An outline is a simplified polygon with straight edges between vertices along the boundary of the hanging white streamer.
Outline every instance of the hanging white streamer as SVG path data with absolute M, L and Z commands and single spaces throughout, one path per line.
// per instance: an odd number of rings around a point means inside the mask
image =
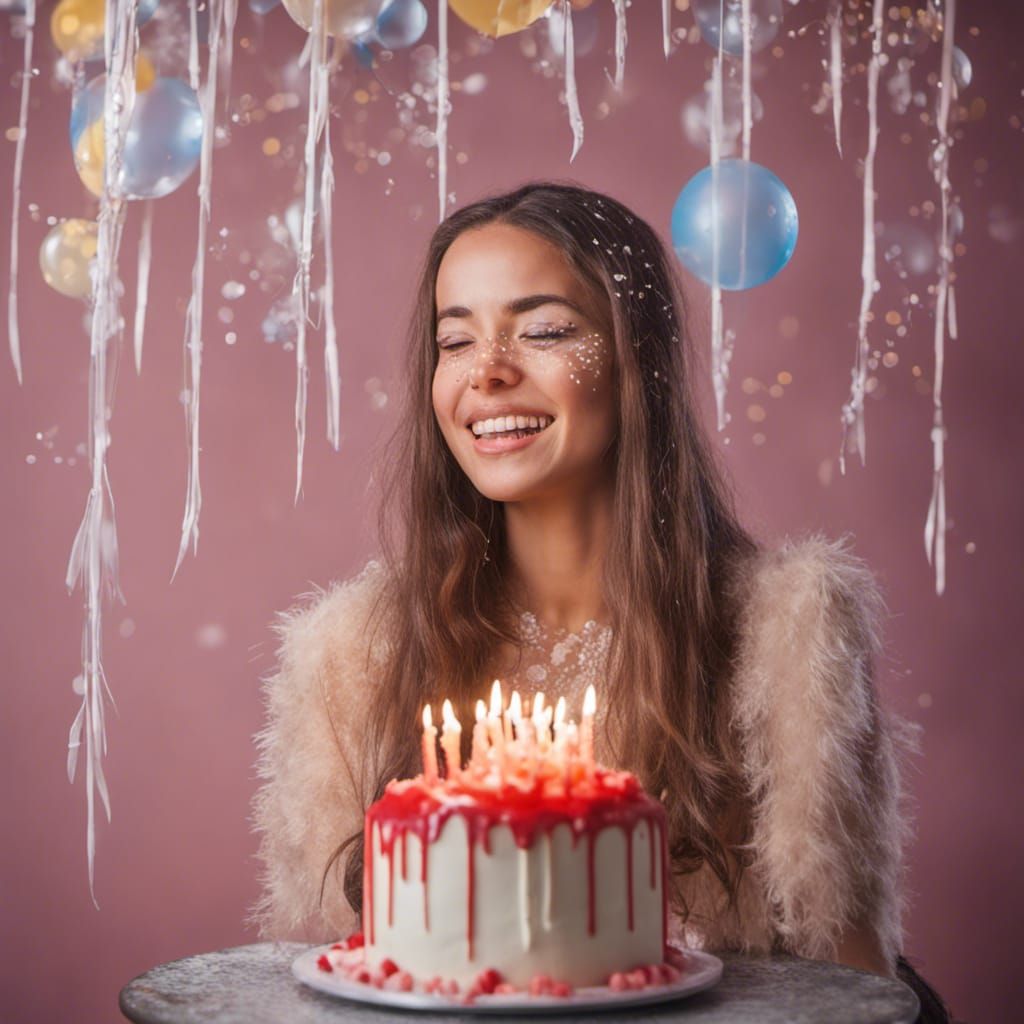
M 21 204 L 21 183 L 27 134 L 34 34 L 36 11 L 36 0 L 26 0 L 25 30 L 19 112 L 18 133 L 16 144 L 12 190 L 12 216 L 11 225 L 8 304 L 8 323 L 9 349 L 19 385 L 23 383 L 17 305 L 17 292 L 20 208 Z
M 752 31 L 751 0 L 742 0 L 741 15 L 742 47 L 742 158 L 746 161 L 750 160 L 752 121 L 751 75 Z M 745 255 L 746 248 L 745 239 L 740 254 Z M 744 216 L 743 223 L 745 231 L 746 220 Z
M 304 159 L 305 182 L 298 265 L 293 291 L 298 305 L 296 348 L 296 383 L 295 424 L 297 449 L 295 503 L 300 499 L 303 472 L 309 371 L 307 353 L 307 341 L 310 313 L 311 274 L 313 252 L 313 235 L 316 212 L 317 192 L 316 164 L 318 145 L 325 126 L 328 100 L 326 54 L 326 0 L 315 0 L 310 35 L 309 63 L 310 79 Z
M 842 44 L 842 0 L 833 0 L 829 13 L 830 37 L 830 76 L 833 116 L 835 136 L 838 153 L 842 158 L 841 129 L 843 67 Z
M 72 546 L 66 577 L 69 591 L 81 584 L 85 597 L 81 674 L 75 682 L 75 690 L 82 695 L 82 703 L 69 731 L 67 770 L 70 781 L 74 781 L 83 732 L 85 737 L 87 820 L 86 846 L 90 892 L 95 906 L 95 800 L 98 793 L 109 823 L 112 809 L 102 761 L 106 748 L 104 692 L 113 701 L 102 666 L 102 596 L 119 597 L 116 520 L 106 461 L 110 440 L 109 424 L 113 377 L 109 374 L 108 358 L 112 344 L 115 360 L 120 331 L 118 258 L 124 222 L 125 202 L 119 188 L 125 139 L 135 100 L 136 0 L 110 0 L 105 11 L 104 55 L 106 76 L 104 91 L 104 178 L 98 223 L 98 241 L 93 274 L 89 377 L 89 459 L 91 482 L 85 512 Z
M 198 0 L 189 0 L 189 46 L 188 61 L 189 83 L 192 90 L 198 92 L 200 85 L 200 74 L 198 28 Z
M 199 427 L 204 284 L 208 226 L 210 221 L 213 152 L 216 129 L 216 104 L 220 47 L 224 20 L 225 0 L 207 0 L 209 13 L 207 66 L 206 77 L 199 94 L 203 123 L 198 192 L 199 203 L 196 256 L 193 265 L 191 283 L 192 289 L 186 315 L 185 336 L 185 356 L 189 371 L 186 416 L 186 430 L 189 453 L 185 506 L 179 548 L 172 576 L 173 580 L 184 559 L 190 542 L 195 554 L 198 546 L 201 503 Z M 194 12 L 197 0 L 190 0 Z
M 627 40 L 626 7 L 626 0 L 613 0 L 615 12 L 615 69 L 614 86 L 617 91 L 621 92 L 623 88 Z
M 924 532 L 925 551 L 929 562 L 934 567 L 936 594 L 941 596 L 945 588 L 945 547 L 946 517 L 944 447 L 946 435 L 942 394 L 943 387 L 945 335 L 948 323 L 951 335 L 955 337 L 955 302 L 950 285 L 953 257 L 950 220 L 951 183 L 949 177 L 949 157 L 953 139 L 949 132 L 949 115 L 954 85 L 952 73 L 952 55 L 954 35 L 955 0 L 946 0 L 943 24 L 943 41 L 939 105 L 937 120 L 938 137 L 933 163 L 935 179 L 940 191 L 941 203 L 941 237 L 934 332 L 935 371 L 933 387 L 933 421 L 931 431 L 933 458 L 932 488 Z
M 449 105 L 449 67 L 447 14 L 448 10 L 448 0 L 438 0 L 438 14 L 437 94 L 436 98 L 437 108 L 435 135 L 438 158 L 437 166 L 439 205 L 439 220 L 443 221 L 446 215 L 447 199 L 447 136 Z
M 572 12 L 570 0 L 561 0 L 561 10 L 563 21 L 563 50 L 565 65 L 565 78 L 566 100 L 573 140 L 573 146 L 570 158 L 571 164 L 583 143 L 584 125 L 579 103 L 575 72 L 574 35 L 573 37 Z
M 141 365 L 147 308 L 152 252 L 152 230 L 153 208 L 152 200 L 147 200 L 144 205 L 143 219 L 139 240 L 137 266 L 136 295 L 134 326 L 134 355 L 136 372 L 141 374 Z
M 662 25 L 663 51 L 666 58 L 670 57 L 671 45 L 671 8 L 672 0 L 662 0 Z
M 725 330 L 722 291 L 720 284 L 720 248 L 719 169 L 722 139 L 724 134 L 723 83 L 723 51 L 720 43 L 718 54 L 713 61 L 710 130 L 710 159 L 712 174 L 711 218 L 712 224 L 712 290 L 711 313 L 712 381 L 716 404 L 717 428 L 723 431 L 730 420 L 724 408 L 732 350 L 730 334 Z M 720 31 L 720 40 L 724 37 Z
M 855 364 L 851 372 L 852 379 L 850 397 L 842 409 L 841 420 L 843 428 L 839 459 L 841 473 L 845 474 L 845 456 L 848 447 L 859 454 L 862 466 L 866 463 L 865 397 L 869 354 L 868 326 L 877 279 L 875 244 L 875 219 L 874 166 L 879 132 L 878 119 L 878 87 L 882 48 L 884 0 L 874 0 L 872 26 L 872 54 L 868 68 L 868 144 L 864 164 L 863 188 L 862 291 L 858 321 L 858 334 Z
M 333 199 L 334 185 L 333 162 L 330 133 L 330 116 L 328 108 L 324 121 L 320 202 L 322 211 L 325 266 L 325 279 L 323 287 L 323 305 L 325 328 L 325 346 L 324 350 L 327 408 L 327 439 L 336 452 L 340 447 L 340 381 L 338 363 L 337 336 L 334 307 L 334 266 L 332 245 L 333 233 Z M 329 83 L 330 67 L 325 70 L 325 77 Z

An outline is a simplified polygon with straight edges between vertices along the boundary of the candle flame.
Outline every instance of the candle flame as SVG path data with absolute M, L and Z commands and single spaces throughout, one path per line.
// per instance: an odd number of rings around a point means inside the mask
M 443 723 L 446 730 L 461 732 L 461 725 L 454 713 L 450 699 L 446 699 L 443 703 L 442 712 Z
M 433 728 L 431 707 L 428 703 L 423 710 L 422 719 L 423 727 L 428 730 Z
M 490 701 L 490 716 L 500 719 L 503 705 L 503 696 L 500 681 L 495 679 L 492 687 Z
M 483 699 L 478 699 L 475 708 L 475 720 L 479 722 L 483 721 L 487 714 L 487 709 Z
M 521 699 L 518 691 L 513 691 L 509 706 L 509 716 L 512 722 L 517 725 L 522 721 L 522 712 Z
M 593 716 L 596 711 L 596 693 L 595 688 L 592 684 L 587 687 L 584 698 L 583 707 L 583 716 Z
M 540 727 L 543 723 L 545 710 L 544 706 L 545 696 L 541 690 L 535 697 L 532 704 L 532 711 L 531 716 L 536 726 Z
M 566 715 L 566 702 L 564 696 L 560 696 L 555 707 L 554 718 L 554 723 L 556 727 L 564 724 Z

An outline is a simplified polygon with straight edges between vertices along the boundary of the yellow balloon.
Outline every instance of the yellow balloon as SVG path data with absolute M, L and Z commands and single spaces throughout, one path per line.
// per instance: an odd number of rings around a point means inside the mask
M 353 38 L 370 31 L 374 26 L 377 16 L 383 5 L 381 0 L 322 0 L 327 35 Z M 312 28 L 315 8 L 314 0 L 282 0 L 284 7 L 293 20 L 308 32 Z
M 552 0 L 449 0 L 450 9 L 461 19 L 472 27 L 485 34 L 495 38 L 521 31 L 544 14 L 550 8 Z
M 85 60 L 96 56 L 102 48 L 105 22 L 105 0 L 60 0 L 52 13 L 50 25 L 53 42 L 61 52 L 71 60 Z
M 90 266 L 96 254 L 98 241 L 97 222 L 76 218 L 66 220 L 58 224 L 46 235 L 40 249 L 40 265 L 45 282 L 61 294 L 74 298 L 88 299 L 92 292 Z

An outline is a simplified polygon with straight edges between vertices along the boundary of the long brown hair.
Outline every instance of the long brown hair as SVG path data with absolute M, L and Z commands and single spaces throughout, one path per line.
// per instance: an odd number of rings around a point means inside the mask
M 618 434 L 614 447 L 614 504 L 612 538 L 604 564 L 604 598 L 613 632 L 602 704 L 610 710 L 607 731 L 615 764 L 635 771 L 646 789 L 662 799 L 668 816 L 670 857 L 678 874 L 708 863 L 733 901 L 740 877 L 725 852 L 742 798 L 725 699 L 735 638 L 735 601 L 730 588 L 734 567 L 755 549 L 738 521 L 698 419 L 691 390 L 693 352 L 684 334 L 683 301 L 674 267 L 653 229 L 611 197 L 566 184 L 536 183 L 474 203 L 452 214 L 432 234 L 420 280 L 406 360 L 408 386 L 403 414 L 388 451 L 380 527 L 387 574 L 376 620 L 387 635 L 365 749 L 373 753 L 366 803 L 381 796 L 386 781 L 418 772 L 420 710 L 446 695 L 466 715 L 491 682 L 486 672 L 500 642 L 517 643 L 512 625 L 503 508 L 476 490 L 453 458 L 433 414 L 431 387 L 437 358 L 435 284 L 442 257 L 460 233 L 497 222 L 528 230 L 555 245 L 610 317 L 617 379 Z M 361 908 L 362 833 L 345 841 L 328 864 L 354 843 L 345 871 L 345 894 L 354 908 Z

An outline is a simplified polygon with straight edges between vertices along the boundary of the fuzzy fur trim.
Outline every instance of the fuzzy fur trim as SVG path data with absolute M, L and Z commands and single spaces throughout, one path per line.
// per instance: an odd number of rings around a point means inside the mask
M 909 817 L 900 778 L 901 761 L 916 749 L 918 728 L 880 709 L 871 668 L 880 648 L 881 599 L 870 571 L 850 553 L 848 542 L 813 536 L 755 556 L 737 581 L 742 604 L 738 656 L 730 690 L 731 718 L 744 750 L 743 769 L 754 808 L 751 867 L 744 873 L 735 907 L 728 910 L 722 885 L 706 866 L 680 881 L 691 914 L 672 929 L 694 946 L 762 952 L 779 947 L 809 958 L 831 958 L 845 929 L 867 925 L 876 931 L 884 955 L 892 963 L 902 946 L 902 851 L 909 837 Z M 378 656 L 369 641 L 371 615 L 384 578 L 382 566 L 372 562 L 356 580 L 313 593 L 278 618 L 279 668 L 264 682 L 267 722 L 256 738 L 261 786 L 253 802 L 253 824 L 260 837 L 262 896 L 250 915 L 264 938 L 331 941 L 356 926 L 356 919 L 342 892 L 343 858 L 334 864 L 320 888 L 326 864 L 341 840 L 361 828 L 371 767 L 362 740 Z
M 847 927 L 873 928 L 886 961 L 893 964 L 902 947 L 902 862 L 910 821 L 901 779 L 901 760 L 918 750 L 917 727 L 881 710 L 873 678 L 873 665 L 881 650 L 882 600 L 871 572 L 851 553 L 847 539 L 834 542 L 815 536 L 757 556 L 750 575 L 733 686 L 733 721 L 742 739 L 743 767 L 755 809 L 751 844 L 754 872 L 763 886 L 769 919 L 782 948 L 810 958 L 832 958 Z

